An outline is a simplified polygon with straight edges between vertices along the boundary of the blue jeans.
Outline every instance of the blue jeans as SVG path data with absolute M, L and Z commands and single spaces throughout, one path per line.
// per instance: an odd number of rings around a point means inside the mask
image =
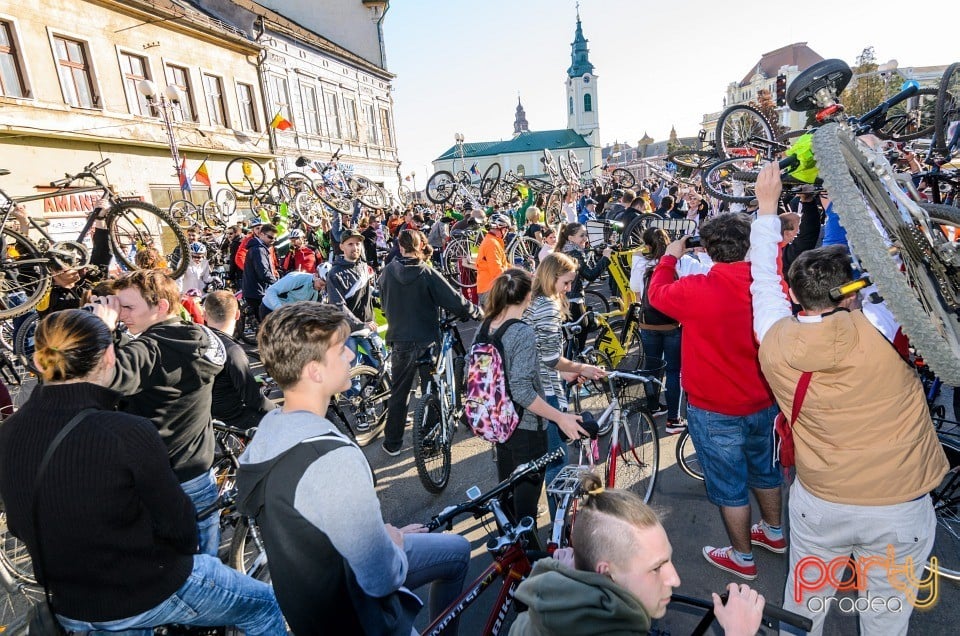
M 556 423 L 549 421 L 547 425 L 548 448 L 548 452 L 558 448 L 564 449 L 564 456 L 548 465 L 545 472 L 545 484 L 548 486 L 564 467 L 571 462 L 569 446 L 562 440 L 559 428 Z M 545 396 L 546 402 L 555 408 L 559 409 L 559 399 L 555 396 Z M 554 517 L 556 505 L 552 497 L 548 497 L 548 502 L 551 520 Z
M 649 360 L 658 360 L 663 359 L 666 365 L 665 370 L 666 397 L 667 403 L 667 420 L 679 420 L 679 410 L 681 395 L 680 374 L 681 358 L 680 354 L 681 338 L 681 328 L 669 331 L 641 330 L 640 334 L 645 358 Z M 659 405 L 659 392 L 655 389 L 652 396 L 656 401 L 651 400 L 650 408 Z
M 79 621 L 57 615 L 60 622 L 68 632 L 129 632 L 151 634 L 153 627 L 174 623 L 197 626 L 236 626 L 249 635 L 270 635 L 285 636 L 286 630 L 285 623 L 271 586 L 247 576 L 223 564 L 216 558 L 206 555 L 194 555 L 192 571 L 185 583 L 170 597 L 155 607 L 136 616 L 111 621 L 95 622 Z
M 198 512 L 214 503 L 219 495 L 214 475 L 213 469 L 186 482 L 180 483 L 181 487 L 190 499 Z M 218 510 L 207 518 L 198 522 L 198 529 L 200 538 L 199 545 L 200 553 L 216 557 L 219 553 L 220 539 L 220 511 Z
M 708 498 L 715 506 L 734 507 L 749 505 L 749 488 L 762 489 L 778 488 L 781 483 L 781 474 L 773 459 L 773 443 L 772 430 L 774 419 L 779 410 L 776 404 L 749 415 L 739 416 L 726 415 L 701 409 L 688 404 L 688 428 L 704 473 Z
M 404 535 L 404 549 L 408 562 L 408 570 L 404 585 L 411 590 L 430 583 L 429 608 L 431 622 L 440 615 L 460 596 L 468 572 L 471 549 L 469 541 L 460 535 L 446 533 L 442 534 L 423 534 L 412 533 Z M 456 636 L 457 626 L 452 624 L 449 628 L 451 636 Z

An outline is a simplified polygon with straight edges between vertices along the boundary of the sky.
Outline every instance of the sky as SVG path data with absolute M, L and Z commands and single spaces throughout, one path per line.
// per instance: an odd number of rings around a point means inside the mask
M 929 23 L 960 24 L 960 1 L 942 1 L 923 27 L 906 10 L 903 2 L 891 0 L 858 1 L 844 0 L 815 4 L 797 2 L 742 0 L 580 0 L 580 14 L 597 80 L 601 143 L 626 141 L 632 145 L 646 132 L 656 140 L 667 139 L 672 125 L 680 136 L 696 136 L 704 113 L 720 111 L 728 83 L 740 80 L 758 62 L 762 54 L 795 42 L 805 42 L 824 58 L 840 58 L 852 65 L 865 47 L 873 45 L 879 64 L 895 58 L 901 67 L 944 65 L 960 60 L 960 41 Z M 394 82 L 394 112 L 402 174 L 416 173 L 417 188 L 423 188 L 433 169 L 430 162 L 453 144 L 455 133 L 462 132 L 467 142 L 511 138 L 518 93 L 522 101 L 531 131 L 566 128 L 565 83 L 576 22 L 576 0 L 392 0 L 384 24 L 387 69 L 397 76 Z

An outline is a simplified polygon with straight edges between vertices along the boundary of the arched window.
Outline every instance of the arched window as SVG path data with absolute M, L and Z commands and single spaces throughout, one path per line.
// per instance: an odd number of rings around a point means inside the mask
M 516 169 L 516 173 L 521 176 L 525 176 L 525 168 L 523 164 L 519 164 Z
M 569 98 L 569 114 L 572 115 L 574 114 L 574 105 L 572 96 L 570 97 Z
M 584 96 L 584 112 L 592 112 L 592 96 L 587 92 Z

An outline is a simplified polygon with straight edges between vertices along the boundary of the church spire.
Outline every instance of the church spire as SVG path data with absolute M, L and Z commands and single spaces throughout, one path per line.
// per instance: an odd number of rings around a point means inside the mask
M 514 136 L 518 135 L 523 132 L 529 132 L 529 128 L 524 109 L 520 100 L 520 97 L 518 93 L 518 104 L 516 110 L 514 128 Z
M 594 68 L 588 57 L 589 50 L 587 46 L 588 40 L 584 37 L 579 13 L 579 3 L 577 6 L 577 17 L 575 35 L 574 41 L 571 44 L 571 65 L 567 72 L 569 77 L 574 78 L 579 77 L 587 73 L 593 73 Z

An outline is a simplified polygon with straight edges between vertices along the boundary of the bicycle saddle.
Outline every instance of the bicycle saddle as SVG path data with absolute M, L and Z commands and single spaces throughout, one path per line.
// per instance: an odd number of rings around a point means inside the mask
M 0 176 L 5 176 L 10 174 L 10 171 L 6 169 L 0 169 Z
M 823 89 L 831 89 L 833 98 L 840 94 L 847 85 L 852 77 L 852 71 L 847 63 L 839 59 L 827 59 L 812 65 L 793 79 L 787 90 L 787 103 L 791 110 L 802 112 L 810 110 L 819 110 L 829 104 L 818 104 L 816 98 L 817 92 Z

